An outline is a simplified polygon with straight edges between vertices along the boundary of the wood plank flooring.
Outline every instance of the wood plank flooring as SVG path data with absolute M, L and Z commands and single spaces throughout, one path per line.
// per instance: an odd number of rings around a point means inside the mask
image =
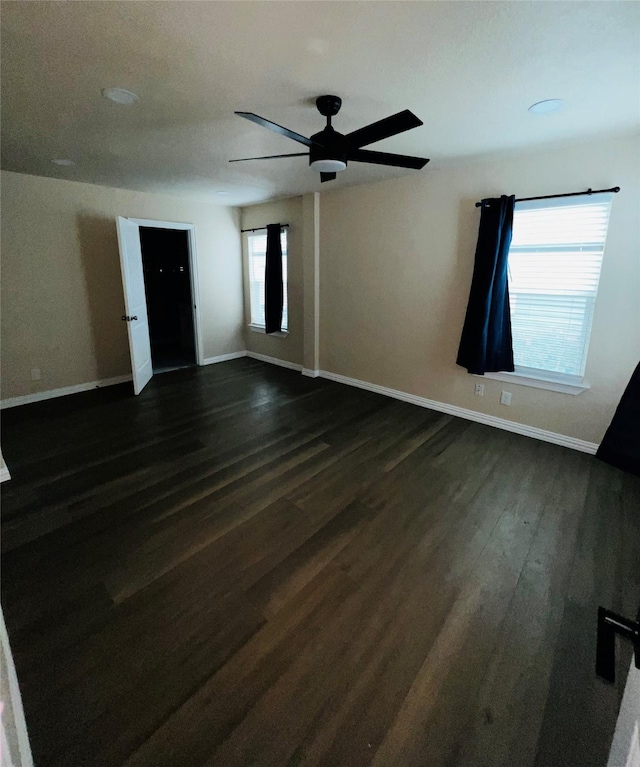
M 640 482 L 592 457 L 248 359 L 158 375 L 138 399 L 123 385 L 4 412 L 2 445 L 13 479 L 2 487 L 3 605 L 17 667 L 37 767 L 295 767 L 418 767 L 601 767 L 605 765 L 631 651 L 621 647 L 617 686 L 606 685 L 593 674 L 597 605 L 634 616 L 640 602 Z

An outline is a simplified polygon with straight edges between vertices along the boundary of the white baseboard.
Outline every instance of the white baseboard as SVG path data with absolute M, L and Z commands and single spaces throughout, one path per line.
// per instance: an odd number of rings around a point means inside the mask
M 327 371 L 307 369 L 292 363 L 248 351 L 247 356 L 277 365 L 299 371 L 304 375 L 315 378 L 320 377 L 404 401 L 419 406 L 466 419 L 518 434 L 590 454 L 596 454 L 598 444 L 490 415 L 411 394 Z
M 247 351 L 239 351 L 208 358 L 205 358 L 202 363 L 204 365 L 214 364 L 244 357 L 247 355 Z
M 249 351 L 247 351 L 245 356 L 255 359 L 275 365 L 300 372 L 303 370 L 302 365 L 298 364 L 261 354 Z
M 422 407 L 445 413 L 508 431 L 591 454 L 596 454 L 598 444 L 467 409 L 352 378 L 327 371 L 307 369 L 299 364 L 249 351 L 240 351 L 205 359 L 203 364 L 212 364 L 246 356 L 271 364 L 300 372 L 304 375 L 313 378 L 320 377 L 404 401 Z M 0 401 L 0 409 L 4 409 L 131 381 L 131 375 L 125 375 L 6 399 Z M 8 470 L 4 469 L 0 472 L 0 482 L 10 478 Z
M 319 377 L 378 393 L 416 405 L 484 424 L 508 431 L 591 454 L 596 454 L 598 444 L 519 423 L 460 407 L 432 400 L 393 389 L 322 370 Z
M 71 386 L 14 397 L 0 400 L 0 409 L 4 409 L 8 408 L 78 393 L 131 381 L 132 375 L 124 375 L 105 379 L 88 382 Z

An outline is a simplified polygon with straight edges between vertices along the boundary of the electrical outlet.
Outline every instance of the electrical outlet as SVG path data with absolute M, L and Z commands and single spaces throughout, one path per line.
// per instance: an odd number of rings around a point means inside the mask
M 501 393 L 500 402 L 502 405 L 507 405 L 507 406 L 511 405 L 511 393 L 506 391 L 502 391 Z
M 41 379 L 41 372 L 39 368 L 33 368 L 31 371 L 31 379 L 32 381 L 36 381 Z
M 476 383 L 475 386 L 474 392 L 475 396 L 480 396 L 480 397 L 484 396 L 484 384 L 478 383 Z

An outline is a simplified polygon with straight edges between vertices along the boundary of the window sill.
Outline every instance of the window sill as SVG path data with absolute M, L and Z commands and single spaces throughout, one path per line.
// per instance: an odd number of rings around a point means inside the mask
M 264 326 L 255 325 L 251 323 L 248 327 L 250 331 L 263 334 L 266 334 L 266 330 Z M 288 337 L 288 330 L 278 332 L 269 334 L 270 336 L 281 337 Z
M 501 372 L 499 373 L 486 373 L 481 377 L 526 386 L 554 391 L 567 394 L 576 395 L 580 394 L 584 391 L 590 389 L 590 385 L 586 383 L 569 383 L 555 379 L 551 377 L 525 375 L 517 372 Z

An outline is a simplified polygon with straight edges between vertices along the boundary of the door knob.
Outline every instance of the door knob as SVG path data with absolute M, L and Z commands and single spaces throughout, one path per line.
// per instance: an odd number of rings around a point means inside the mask
M 123 315 L 121 318 L 122 321 L 126 321 L 128 322 L 135 321 L 139 318 L 136 316 Z
M 596 674 L 611 682 L 615 682 L 615 649 L 616 633 L 633 642 L 635 666 L 640 669 L 640 615 L 638 621 L 632 621 L 602 607 L 599 607 L 598 612 L 596 666 Z

